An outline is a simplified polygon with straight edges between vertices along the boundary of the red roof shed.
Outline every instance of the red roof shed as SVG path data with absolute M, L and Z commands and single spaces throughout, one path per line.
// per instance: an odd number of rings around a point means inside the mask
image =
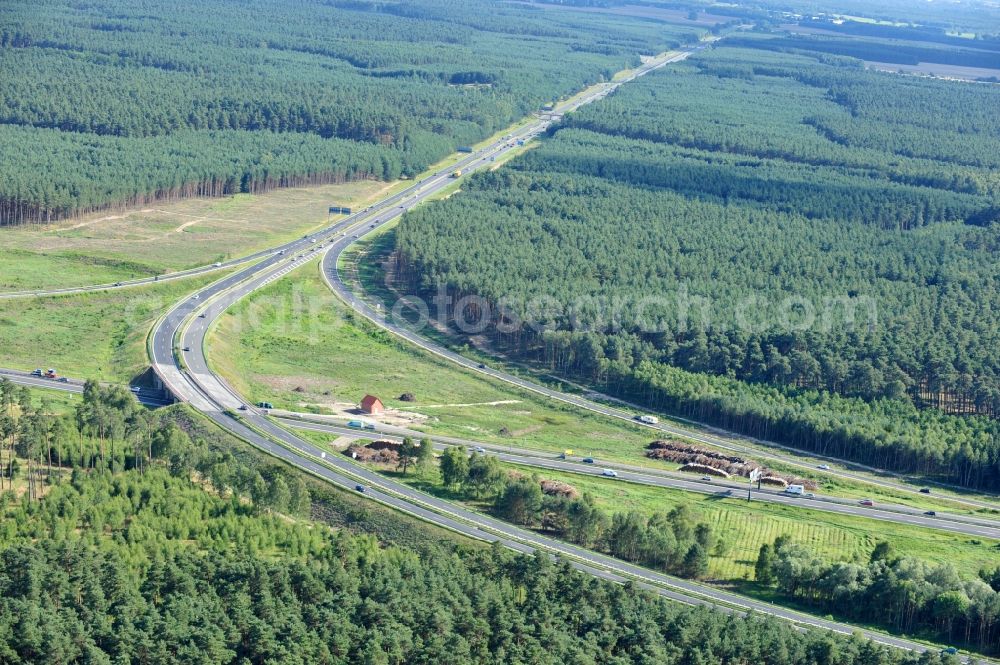
M 385 407 L 384 406 L 380 399 L 372 395 L 365 395 L 361 402 L 361 408 L 363 412 L 374 415 L 382 413 Z

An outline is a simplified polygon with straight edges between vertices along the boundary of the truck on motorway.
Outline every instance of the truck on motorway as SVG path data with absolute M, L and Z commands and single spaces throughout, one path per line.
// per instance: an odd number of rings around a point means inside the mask
M 791 484 L 783 491 L 787 494 L 800 496 L 804 494 L 804 486 L 800 484 Z
M 458 169 L 453 172 L 452 171 L 451 177 L 454 178 L 459 178 L 462 174 L 462 170 Z
M 360 429 L 364 427 L 363 421 L 357 420 L 352 420 L 347 423 L 348 427 Z
M 46 370 L 44 377 L 50 379 L 54 379 L 58 378 L 58 374 L 55 368 L 50 368 Z
M 470 146 L 459 146 L 457 149 L 458 152 L 463 153 L 470 153 L 474 152 L 473 148 Z
M 641 415 L 636 418 L 641 422 L 645 424 L 656 424 L 659 422 L 657 417 L 647 414 Z

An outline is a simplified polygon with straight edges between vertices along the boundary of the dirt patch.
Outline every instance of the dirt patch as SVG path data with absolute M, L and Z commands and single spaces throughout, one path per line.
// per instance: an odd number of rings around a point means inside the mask
M 201 219 L 196 219 L 184 223 L 177 227 L 173 232 L 179 233 L 194 225 L 203 220 Z
M 342 419 L 362 419 L 400 427 L 421 423 L 429 419 L 427 415 L 415 412 L 401 410 L 393 408 L 388 408 L 382 413 L 375 416 L 359 412 L 358 404 L 341 402 L 301 402 L 297 405 L 306 413 L 287 412 L 291 415 L 306 415 L 310 417 L 314 417 L 313 411 L 321 410 L 326 417 Z
M 447 404 L 421 405 L 421 408 L 426 409 L 458 407 L 492 406 L 522 403 L 521 400 L 498 400 L 497 401 L 470 403 L 453 403 Z

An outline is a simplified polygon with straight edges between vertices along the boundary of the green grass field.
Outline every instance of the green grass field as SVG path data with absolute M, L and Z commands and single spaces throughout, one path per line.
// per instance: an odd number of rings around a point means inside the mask
M 128 381 L 148 366 L 145 344 L 146 336 L 153 322 L 170 306 L 199 287 L 222 278 L 222 272 L 210 275 L 147 286 L 64 296 L 0 300 L 0 366 L 31 371 L 36 368 L 55 368 L 63 375 L 109 381 Z
M 359 207 L 380 196 L 390 185 L 372 180 L 339 185 L 281 189 L 262 195 L 241 194 L 217 199 L 191 199 L 112 214 L 102 213 L 54 224 L 6 228 L 0 239 L 0 292 L 115 282 L 186 269 L 252 253 L 294 238 L 327 222 L 329 204 L 341 203 Z
M 361 320 L 356 320 L 326 288 L 313 264 L 287 278 L 277 281 L 230 310 L 210 336 L 208 352 L 213 364 L 247 399 L 271 401 L 276 407 L 299 411 L 334 412 L 339 404 L 357 404 L 366 393 L 378 395 L 390 408 L 424 416 L 410 425 L 426 431 L 560 452 L 568 447 L 580 453 L 633 460 L 649 439 L 638 428 L 627 423 L 616 423 L 543 401 L 533 395 L 492 383 L 471 372 L 463 371 L 403 343 Z M 398 399 L 405 392 L 413 393 L 415 402 L 404 402 Z

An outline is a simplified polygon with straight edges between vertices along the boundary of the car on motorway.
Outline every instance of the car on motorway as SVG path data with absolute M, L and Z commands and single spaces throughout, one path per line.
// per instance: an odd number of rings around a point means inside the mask
M 273 405 L 269 402 L 264 401 L 260 401 L 256 403 L 257 408 L 268 409 L 274 409 Z
M 486 452 L 484 448 L 480 446 L 476 446 L 474 449 L 474 452 L 480 454 L 485 454 L 485 452 Z
M 247 411 L 248 409 L 247 405 L 245 404 L 240 404 L 239 409 L 241 411 Z
M 377 426 L 373 423 L 365 423 L 363 427 L 364 429 L 369 430 L 375 430 Z
M 936 511 L 932 510 L 928 510 L 930 511 L 925 511 L 924 514 L 926 516 L 936 516 Z
M 141 392 L 141 388 L 138 386 L 129 386 L 129 390 L 133 393 L 135 394 L 139 394 Z
M 702 476 L 700 479 L 700 480 L 710 482 L 712 481 L 712 478 L 709 476 Z
M 479 363 L 477 366 L 478 369 L 486 369 L 486 365 L 485 364 Z
M 364 493 L 365 492 L 365 488 L 362 484 L 359 484 L 355 485 L 355 490 L 359 492 Z
M 588 464 L 592 464 L 595 462 L 594 458 L 590 457 L 586 457 L 581 460 L 584 463 Z
M 721 495 L 730 496 L 733 494 L 733 490 L 731 488 L 725 490 L 720 493 Z
M 43 370 L 39 368 L 32 371 L 31 375 L 41 377 L 43 374 Z
M 958 655 L 958 650 L 954 647 L 946 647 L 940 651 L 940 655 Z
M 184 346 L 182 350 L 185 352 L 190 352 L 191 350 L 192 349 L 188 346 Z
M 64 383 L 68 383 L 69 381 L 70 380 L 66 377 L 64 375 L 63 377 L 59 377 L 57 380 L 57 382 Z
M 215 267 L 221 267 L 222 265 L 222 263 L 220 262 L 216 262 L 212 265 Z
M 603 469 L 602 474 L 602 476 L 609 477 L 618 477 L 618 473 L 615 470 L 611 469 Z
M 930 488 L 924 487 L 919 490 L 920 493 L 926 494 L 930 494 L 931 492 Z
M 283 255 L 285 254 L 285 250 L 280 250 L 278 253 L 278 255 Z
M 198 300 L 200 299 L 200 295 L 198 294 L 194 294 L 192 297 L 193 300 Z
M 198 318 L 202 318 L 202 319 L 206 318 L 206 314 L 203 312 L 198 315 Z
M 817 467 L 819 470 L 823 470 L 826 471 L 830 470 L 830 466 L 826 464 L 822 464 Z
M 863 499 L 859 501 L 860 506 L 872 507 L 874 506 L 874 502 L 870 499 Z
M 311 238 L 310 241 L 310 243 L 315 243 L 316 241 L 316 239 L 315 238 Z
M 113 286 L 117 287 L 121 287 L 122 285 L 122 283 L 120 282 L 115 282 Z

